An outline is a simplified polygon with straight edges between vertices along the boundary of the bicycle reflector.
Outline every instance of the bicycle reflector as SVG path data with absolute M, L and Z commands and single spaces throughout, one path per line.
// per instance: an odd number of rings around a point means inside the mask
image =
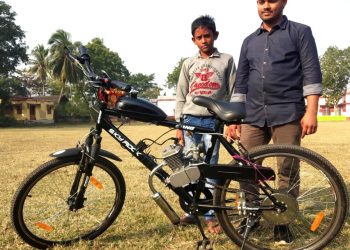
M 97 187 L 95 188 L 102 189 L 103 189 L 103 185 L 95 178 L 92 176 L 90 178 L 90 182 L 95 186 Z
M 42 229 L 48 232 L 52 232 L 53 230 L 53 228 L 47 224 L 42 222 L 38 222 L 34 224 L 37 226 L 37 227 Z
M 315 232 L 320 225 L 324 217 L 324 212 L 322 211 L 318 213 L 315 218 L 310 228 L 311 231 L 314 232 Z

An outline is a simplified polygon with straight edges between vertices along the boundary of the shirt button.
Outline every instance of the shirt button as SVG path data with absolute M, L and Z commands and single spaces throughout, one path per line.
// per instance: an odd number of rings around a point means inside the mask
M 264 66 L 266 63 L 267 62 L 263 62 Z
M 266 48 L 265 51 L 268 51 L 268 48 Z
M 265 76 L 262 76 L 263 79 L 265 79 Z

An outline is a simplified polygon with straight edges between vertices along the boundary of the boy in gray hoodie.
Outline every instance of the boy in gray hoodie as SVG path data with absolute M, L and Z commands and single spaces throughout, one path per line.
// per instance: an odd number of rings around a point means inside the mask
M 193 97 L 199 95 L 209 97 L 216 100 L 225 100 L 229 101 L 233 92 L 236 70 L 235 64 L 232 55 L 221 53 L 214 46 L 214 42 L 218 37 L 219 33 L 216 29 L 216 26 L 213 18 L 207 15 L 203 15 L 194 20 L 191 26 L 192 38 L 193 43 L 199 48 L 199 53 L 193 56 L 188 58 L 183 62 L 177 86 L 175 118 L 178 122 L 182 117 L 184 125 L 185 124 L 209 128 L 213 128 L 215 124 L 215 119 L 211 113 L 204 107 L 198 106 L 192 102 Z M 176 135 L 182 145 L 186 148 L 190 147 L 194 140 L 197 143 L 203 140 L 207 149 L 210 145 L 211 135 L 204 136 L 199 134 L 191 135 L 187 131 L 177 130 Z M 221 229 L 214 219 L 213 210 L 204 217 L 209 233 L 220 233 Z M 218 161 L 219 144 L 216 143 L 210 163 L 215 165 Z M 186 215 L 181 220 L 182 224 L 195 224 L 194 220 L 190 215 Z

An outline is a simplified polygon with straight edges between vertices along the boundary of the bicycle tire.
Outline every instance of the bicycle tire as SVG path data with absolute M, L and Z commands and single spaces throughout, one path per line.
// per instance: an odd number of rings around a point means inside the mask
M 275 160 L 274 157 L 283 157 L 283 159 L 289 157 L 299 163 L 300 172 L 299 170 L 300 180 L 292 185 L 298 185 L 300 190 L 299 195 L 295 197 L 296 205 L 293 212 L 289 214 L 291 218 L 283 217 L 278 217 L 270 214 L 260 215 L 255 226 L 244 243 L 244 249 L 310 249 L 322 249 L 334 239 L 344 226 L 349 208 L 349 199 L 346 186 L 343 179 L 337 170 L 328 160 L 316 153 L 310 150 L 299 146 L 287 145 L 265 145 L 254 148 L 249 151 L 249 156 L 252 162 L 263 162 L 262 165 L 277 169 L 274 165 Z M 243 233 L 238 231 L 246 221 L 242 223 L 247 216 L 238 214 L 237 210 L 233 212 L 220 210 L 216 214 L 219 222 L 227 236 L 235 243 L 240 246 L 243 244 Z M 280 245 L 275 242 L 274 237 L 276 237 L 278 225 L 284 224 L 287 226 L 293 240 L 287 244 Z M 214 196 L 214 204 L 219 205 L 231 205 L 230 202 L 235 202 L 234 198 L 230 199 L 231 193 L 224 189 L 216 189 Z M 225 187 L 239 186 L 238 182 L 234 180 L 225 180 Z M 277 177 L 275 181 L 268 181 L 275 189 L 278 193 L 277 181 Z M 285 194 L 286 199 L 290 201 L 290 195 Z M 288 220 L 288 223 L 282 223 L 282 218 Z M 291 191 L 292 187 L 286 190 Z M 291 214 L 294 214 L 294 219 Z
M 57 158 L 45 163 L 32 172 L 21 184 L 15 194 L 11 206 L 11 218 L 13 226 L 20 237 L 31 246 L 44 249 L 56 245 L 68 245 L 81 240 L 92 240 L 104 232 L 115 220 L 123 207 L 126 191 L 124 178 L 118 168 L 112 163 L 105 158 L 99 157 L 96 159 L 92 174 L 94 179 L 90 179 L 85 195 L 84 207 L 75 211 L 70 211 L 67 201 L 74 178 L 79 165 L 80 157 L 70 157 L 68 158 Z

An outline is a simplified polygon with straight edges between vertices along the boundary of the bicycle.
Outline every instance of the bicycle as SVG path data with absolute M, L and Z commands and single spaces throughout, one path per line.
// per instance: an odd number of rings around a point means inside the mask
M 96 123 L 84 140 L 75 147 L 62 150 L 51 154 L 54 159 L 43 164 L 26 177 L 17 190 L 12 201 L 11 210 L 12 223 L 18 235 L 31 246 L 39 248 L 47 248 L 57 244 L 68 245 L 81 240 L 92 240 L 104 232 L 115 220 L 123 207 L 126 191 L 124 177 L 118 168 L 111 160 L 122 161 L 117 155 L 101 148 L 101 132 L 105 131 L 133 156 L 149 169 L 148 183 L 154 200 L 171 222 L 176 226 L 180 221 L 179 216 L 161 193 L 157 191 L 153 182 L 155 176 L 178 196 L 181 208 L 194 216 L 202 238 L 197 243 L 197 249 L 212 249 L 212 242 L 205 234 L 198 216 L 214 209 L 219 223 L 227 236 L 243 249 L 320 249 L 329 244 L 344 226 L 349 207 L 349 199 L 346 187 L 341 176 L 332 164 L 322 156 L 310 150 L 299 146 L 283 145 L 267 145 L 258 147 L 247 152 L 239 142 L 229 143 L 222 133 L 223 125 L 243 123 L 245 112 L 243 103 L 228 103 L 198 96 L 192 101 L 207 108 L 216 116 L 217 121 L 214 129 L 191 126 L 167 119 L 167 115 L 156 106 L 149 102 L 139 98 L 128 84 L 111 80 L 104 71 L 101 77 L 95 74 L 90 64 L 90 59 L 86 47 L 80 46 L 80 56 L 74 56 L 67 49 L 66 56 L 80 68 L 97 91 L 99 105 Z M 232 157 L 232 161 L 227 164 L 208 165 L 214 146 L 210 147 L 206 153 L 202 143 L 195 145 L 185 152 L 183 148 L 177 144 L 177 138 L 160 139 L 173 129 L 181 129 L 196 133 L 210 134 L 212 145 L 219 142 Z M 167 127 L 168 131 L 155 140 L 146 138 L 134 143 L 115 126 L 110 117 L 122 117 Z M 290 170 L 295 170 L 287 189 L 279 190 L 277 183 L 278 177 L 277 162 L 289 162 Z M 293 236 L 293 241 L 282 246 L 275 243 L 276 229 L 282 226 L 287 226 L 289 231 Z M 170 141 L 170 145 L 166 145 L 159 160 L 149 152 L 153 144 L 163 145 Z M 251 193 L 240 188 L 239 182 L 254 183 L 259 189 L 259 193 Z M 220 183 L 208 183 L 208 179 L 219 179 Z

